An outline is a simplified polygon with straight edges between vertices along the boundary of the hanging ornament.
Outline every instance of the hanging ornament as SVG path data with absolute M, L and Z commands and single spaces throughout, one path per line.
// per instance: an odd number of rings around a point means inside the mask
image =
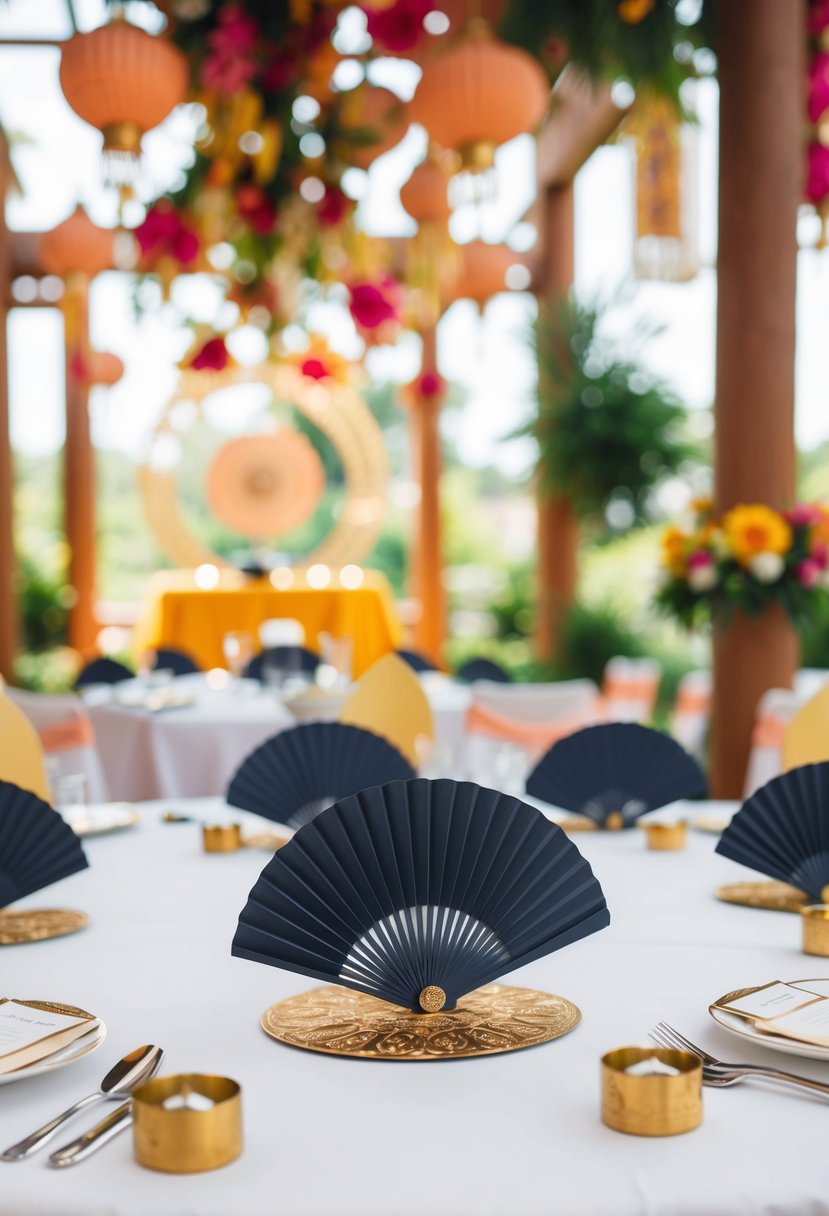
M 405 242 L 405 278 L 408 291 L 408 306 L 414 322 L 419 328 L 436 322 L 440 316 L 442 301 L 450 290 L 461 269 L 461 255 L 449 232 L 448 223 L 451 213 L 448 195 L 448 177 L 445 166 L 437 150 L 433 147 L 424 161 L 417 166 L 400 190 L 401 204 L 418 226 L 417 232 Z
M 115 265 L 115 231 L 94 225 L 82 207 L 78 206 L 68 218 L 53 229 L 42 234 L 39 241 L 39 259 L 44 272 L 62 278 L 66 286 L 61 301 L 69 375 L 80 382 L 87 382 L 91 354 L 84 321 L 88 288 L 91 278 Z
M 473 201 L 494 194 L 494 157 L 496 148 L 514 137 L 533 131 L 543 117 L 550 95 L 549 81 L 538 61 L 525 51 L 497 39 L 484 19 L 475 18 L 469 21 L 460 39 L 453 48 L 424 67 L 421 81 L 409 106 L 409 118 L 425 127 L 431 139 L 459 155 L 459 175 L 453 184 L 453 202 Z
M 408 122 L 404 106 L 400 99 L 388 89 L 380 88 L 365 82 L 341 96 L 340 119 L 347 142 L 347 159 L 353 165 L 365 171 L 382 154 L 398 144 L 406 133 Z
M 634 139 L 635 154 L 636 226 L 634 253 L 634 274 L 639 279 L 678 282 L 688 281 L 698 274 L 700 264 L 696 235 L 694 192 L 694 158 L 690 153 L 691 131 L 684 132 L 675 106 L 668 100 L 651 96 L 635 105 L 627 129 Z
M 507 279 L 509 269 L 522 261 L 520 256 L 506 246 L 477 240 L 460 247 L 462 262 L 461 271 L 450 292 L 448 302 L 463 299 L 469 299 L 476 303 L 481 312 L 492 295 L 509 290 Z
M 76 33 L 62 48 L 59 77 L 62 90 L 69 105 L 81 118 L 101 131 L 108 180 L 114 185 L 124 185 L 132 180 L 140 153 L 142 136 L 163 121 L 177 104 L 185 99 L 188 80 L 188 66 L 184 54 L 164 36 L 153 36 L 117 17 L 110 23 L 88 33 Z
M 656 0 L 619 0 L 617 11 L 620 19 L 624 24 L 633 25 L 641 23 L 655 7 Z

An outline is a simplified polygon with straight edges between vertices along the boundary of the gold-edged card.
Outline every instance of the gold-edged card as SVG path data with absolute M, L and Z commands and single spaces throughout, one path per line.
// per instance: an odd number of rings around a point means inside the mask
M 416 1013 L 351 989 L 335 985 L 316 988 L 272 1005 L 262 1016 L 261 1025 L 266 1033 L 284 1044 L 326 1054 L 380 1060 L 431 1061 L 495 1055 L 545 1043 L 569 1033 L 581 1020 L 581 1012 L 570 1000 L 531 989 L 492 984 L 464 996 L 450 1012 Z
M 99 1020 L 95 1015 L 76 1007 L 51 1002 L 24 1000 L 13 998 L 0 998 L 0 1075 L 16 1071 L 37 1063 L 74 1042 L 99 1025 Z M 19 1045 L 8 1047 L 16 1038 Z M 65 1019 L 72 1019 L 67 1026 Z

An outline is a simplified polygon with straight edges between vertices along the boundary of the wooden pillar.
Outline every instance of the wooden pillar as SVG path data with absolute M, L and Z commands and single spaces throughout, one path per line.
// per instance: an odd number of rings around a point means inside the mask
M 413 630 L 416 648 L 437 663 L 443 663 L 446 607 L 443 571 L 440 504 L 441 448 L 439 427 L 443 393 L 418 394 L 412 413 L 412 435 L 416 479 L 420 488 L 416 531 L 412 554 L 412 590 L 422 609 Z M 421 375 L 437 371 L 437 325 L 431 325 L 422 330 L 423 350 Z
M 579 522 L 569 499 L 539 487 L 537 499 L 538 514 L 537 535 L 538 544 L 536 654 L 541 660 L 553 657 L 560 628 L 564 622 L 574 599 L 578 573 Z M 574 279 L 574 186 L 572 180 L 564 184 L 545 187 L 539 201 L 542 227 L 541 238 L 543 262 L 539 286 L 539 308 L 556 308 L 571 289 Z
M 718 5 L 718 54 L 720 86 L 719 220 L 715 474 L 716 509 L 722 511 L 739 502 L 763 502 L 777 509 L 791 505 L 795 494 L 794 393 L 796 250 L 796 218 L 804 171 L 803 127 L 805 14 L 803 0 L 730 0 Z M 715 630 L 711 768 L 712 796 L 729 798 L 741 796 L 757 700 L 768 688 L 790 685 L 797 662 L 796 636 L 782 612 L 774 611 L 755 621 L 739 617 Z
M 66 337 L 66 431 L 64 454 L 64 488 L 65 532 L 70 551 L 69 566 L 69 581 L 75 596 L 69 619 L 69 643 L 86 658 L 95 652 L 98 626 L 95 616 L 96 556 L 96 525 L 95 521 L 96 471 L 89 416 L 89 387 L 78 374 L 77 361 L 88 349 L 88 281 L 79 275 L 68 278 L 65 303 Z
M 5 200 L 11 173 L 11 168 L 4 136 L 0 131 L 0 676 L 11 683 L 14 675 L 14 662 L 18 644 L 18 607 L 16 589 L 16 566 L 13 541 L 13 509 L 14 471 L 11 445 L 8 390 L 8 362 L 7 329 L 12 271 L 9 233 L 5 224 Z

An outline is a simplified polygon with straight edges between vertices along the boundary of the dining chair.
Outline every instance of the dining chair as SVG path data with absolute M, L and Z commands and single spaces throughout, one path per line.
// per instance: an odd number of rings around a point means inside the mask
M 743 796 L 747 798 L 763 785 L 784 771 L 783 756 L 784 739 L 787 729 L 799 710 L 808 699 L 791 689 L 769 689 L 761 698 L 757 707 L 751 742 L 751 749 L 745 777 Z
M 674 702 L 671 719 L 671 734 L 688 751 L 699 759 L 704 756 L 707 744 L 710 716 L 711 689 L 712 681 L 710 669 L 700 669 L 686 673 L 680 680 Z
M 61 777 L 82 774 L 86 782 L 86 794 L 90 802 L 106 802 L 109 796 L 107 785 L 97 748 L 94 728 L 89 714 L 81 698 L 71 693 L 57 694 L 39 693 L 8 687 L 7 696 L 25 716 L 37 732 L 44 755 L 49 779 L 52 784 Z
M 660 662 L 649 658 L 631 658 L 623 656 L 615 656 L 608 661 L 603 672 L 602 693 L 606 715 L 609 721 L 630 722 L 648 722 L 653 718 L 662 672 Z

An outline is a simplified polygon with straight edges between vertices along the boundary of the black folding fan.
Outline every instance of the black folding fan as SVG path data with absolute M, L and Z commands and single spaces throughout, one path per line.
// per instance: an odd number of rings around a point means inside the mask
M 343 985 L 419 1012 L 453 1008 L 458 998 L 510 971 L 606 927 L 610 919 L 602 889 L 575 844 L 540 812 L 515 798 L 462 781 L 414 779 L 365 790 L 323 811 L 274 856 L 260 875 L 241 914 L 232 947 L 234 955 Z
M 88 863 L 78 838 L 57 812 L 34 794 L 10 782 L 0 781 L 0 908 L 87 867 Z
M 97 684 L 114 684 L 133 678 L 134 673 L 123 664 L 105 656 L 93 660 L 84 666 L 74 683 L 75 689 Z
M 512 677 L 501 665 L 487 658 L 480 657 L 469 660 L 460 667 L 456 673 L 457 678 L 467 683 L 483 680 L 500 683 L 512 683 Z
M 773 779 L 750 796 L 735 815 L 719 840 L 716 852 L 747 867 L 789 884 L 820 900 L 829 882 L 829 762 L 801 766 Z
M 548 803 L 586 816 L 605 828 L 630 828 L 640 816 L 677 799 L 703 796 L 707 790 L 705 776 L 698 763 L 671 737 L 659 731 L 633 723 L 610 723 L 587 727 L 558 741 L 542 758 L 526 780 L 527 793 Z
M 414 777 L 416 772 L 405 757 L 388 741 L 362 728 L 335 722 L 318 722 L 294 727 L 268 739 L 243 761 L 232 780 L 227 793 L 227 803 L 295 828 L 300 827 L 333 802 L 367 787 Z

